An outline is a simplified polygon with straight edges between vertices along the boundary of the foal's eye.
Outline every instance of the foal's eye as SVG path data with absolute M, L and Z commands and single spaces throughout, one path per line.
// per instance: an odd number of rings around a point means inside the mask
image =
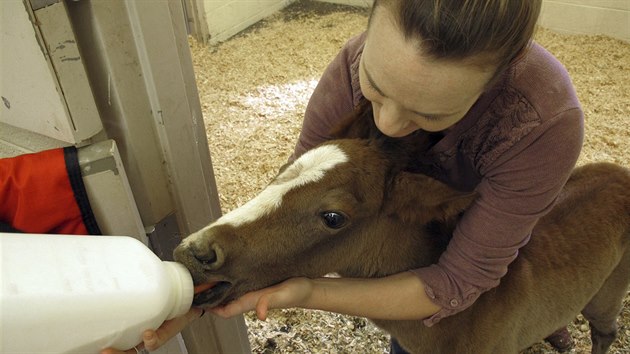
M 331 211 L 326 211 L 321 213 L 321 217 L 322 217 L 327 227 L 334 229 L 336 229 L 340 228 L 345 225 L 346 221 L 346 217 L 342 214 L 337 212 Z

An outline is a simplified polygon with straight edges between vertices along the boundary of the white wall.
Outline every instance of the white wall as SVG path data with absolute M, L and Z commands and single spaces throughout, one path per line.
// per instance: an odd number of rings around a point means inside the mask
M 209 43 L 215 43 L 223 41 L 263 19 L 282 9 L 296 0 L 203 0 L 203 8 L 208 27 Z
M 579 34 L 602 34 L 630 42 L 630 0 L 544 0 L 539 24 L 543 27 L 562 33 Z M 370 6 L 374 0 L 318 0 L 325 2 L 357 6 Z
M 630 0 L 544 0 L 540 21 L 541 26 L 558 32 L 576 34 L 602 34 L 623 40 L 630 43 Z
M 318 0 L 316 1 L 325 2 L 339 4 L 354 6 L 367 7 L 371 6 L 373 4 L 373 0 Z

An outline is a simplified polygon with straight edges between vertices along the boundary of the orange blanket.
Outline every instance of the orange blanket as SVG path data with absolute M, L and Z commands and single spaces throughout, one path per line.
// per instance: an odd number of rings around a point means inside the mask
M 9 158 L 0 159 L 0 229 L 32 233 L 97 235 L 101 233 L 95 219 L 84 187 L 77 156 L 77 151 L 75 147 L 67 147 Z

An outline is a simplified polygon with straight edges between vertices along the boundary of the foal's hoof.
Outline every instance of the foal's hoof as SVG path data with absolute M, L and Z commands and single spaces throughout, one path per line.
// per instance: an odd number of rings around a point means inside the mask
M 553 333 L 545 339 L 553 348 L 559 352 L 565 352 L 569 350 L 574 346 L 574 342 L 566 326 Z

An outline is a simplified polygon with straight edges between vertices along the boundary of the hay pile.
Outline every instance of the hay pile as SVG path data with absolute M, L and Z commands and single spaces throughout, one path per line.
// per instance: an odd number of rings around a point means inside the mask
M 299 1 L 283 11 L 254 26 L 243 33 L 217 46 L 205 47 L 192 40 L 190 42 L 207 132 L 223 211 L 227 212 L 249 200 L 267 184 L 291 153 L 298 136 L 305 106 L 323 70 L 347 39 L 363 30 L 367 21 L 367 10 L 309 1 Z M 540 29 L 536 39 L 559 58 L 568 68 L 584 107 L 587 121 L 585 145 L 579 163 L 607 160 L 630 167 L 630 45 L 604 36 L 567 36 Z M 257 321 L 251 314 L 246 315 L 252 349 L 256 353 L 316 352 L 321 353 L 388 353 L 389 337 L 364 319 L 316 311 L 294 310 L 276 310 L 266 322 Z M 614 345 L 610 353 L 627 353 L 630 346 L 630 295 L 620 321 L 620 338 Z M 580 317 L 569 327 L 578 343 L 573 353 L 590 352 L 588 324 Z M 539 344 L 524 353 L 555 353 L 547 345 Z

